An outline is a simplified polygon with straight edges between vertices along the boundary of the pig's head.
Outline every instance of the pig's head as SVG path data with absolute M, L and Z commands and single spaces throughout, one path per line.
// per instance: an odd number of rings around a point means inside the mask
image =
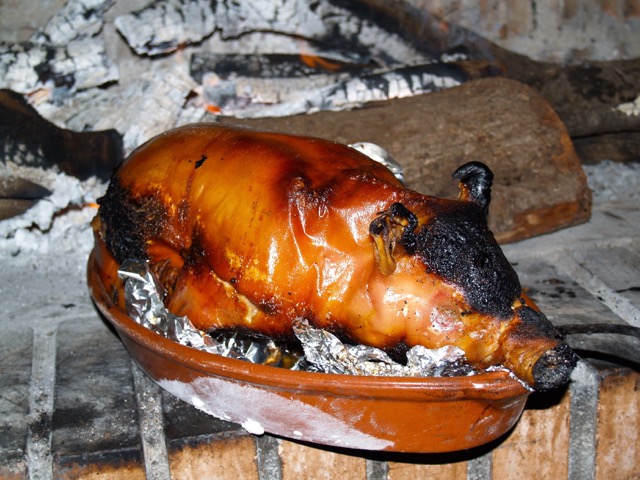
M 486 165 L 473 161 L 462 166 L 452 175 L 460 181 L 460 195 L 458 200 L 442 200 L 429 197 L 394 204 L 371 223 L 370 232 L 374 240 L 376 260 L 380 271 L 391 278 L 407 264 L 401 258 L 410 258 L 413 266 L 417 261 L 428 277 L 422 281 L 425 293 L 425 316 L 430 318 L 429 323 L 423 321 L 424 328 L 433 330 L 425 342 L 437 337 L 438 341 L 430 342 L 435 346 L 445 342 L 444 338 L 450 338 L 452 343 L 462 347 L 469 359 L 479 364 L 503 364 L 531 387 L 542 390 L 554 388 L 567 383 L 578 358 L 569 347 L 561 341 L 554 327 L 523 292 L 517 275 L 487 226 L 487 218 L 493 174 Z M 442 321 L 442 314 L 433 312 L 446 312 L 451 325 L 458 325 L 458 331 L 448 337 L 439 337 L 434 324 Z M 434 287 L 448 293 L 439 297 L 433 293 Z

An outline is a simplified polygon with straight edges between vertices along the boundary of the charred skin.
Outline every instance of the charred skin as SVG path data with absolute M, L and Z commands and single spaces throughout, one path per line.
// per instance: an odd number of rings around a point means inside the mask
M 465 164 L 453 175 L 460 180 L 461 192 L 458 200 L 437 199 L 405 189 L 387 169 L 350 148 L 329 141 L 209 125 L 191 125 L 162 134 L 136 150 L 115 173 L 94 222 L 97 243 L 105 250 L 98 258 L 104 274 L 112 277 L 114 268 L 128 258 L 147 259 L 165 287 L 167 308 L 178 315 L 187 315 L 198 328 L 208 331 L 223 328 L 247 329 L 282 339 L 291 337 L 293 320 L 300 316 L 351 341 L 378 347 L 401 357 L 409 347 L 420 344 L 430 348 L 453 344 L 463 349 L 471 363 L 481 368 L 502 363 L 533 388 L 546 389 L 565 384 L 576 362 L 575 354 L 559 341 L 554 328 L 522 292 L 518 279 L 486 225 L 492 174 L 486 166 L 478 163 Z

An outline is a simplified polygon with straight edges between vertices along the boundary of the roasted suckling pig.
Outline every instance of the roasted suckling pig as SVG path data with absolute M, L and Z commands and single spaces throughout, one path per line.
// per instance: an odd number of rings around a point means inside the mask
M 388 169 L 354 149 L 330 141 L 200 123 L 160 134 L 136 150 L 115 172 L 93 223 L 102 275 L 114 275 L 113 269 L 128 258 L 146 259 L 166 291 L 165 305 L 176 315 L 187 315 L 197 328 L 207 331 L 235 329 L 256 332 L 283 340 L 291 337 L 293 320 L 300 317 L 349 341 L 377 347 L 400 359 L 411 346 L 439 347 L 449 345 L 461 347 L 470 363 L 480 368 L 503 364 L 534 389 L 550 389 L 566 383 L 576 361 L 576 356 L 558 337 L 553 327 L 522 290 L 519 279 L 486 225 L 493 173 L 484 165 L 475 161 L 462 166 L 452 175 L 461 182 L 459 199 L 438 199 L 405 188 Z

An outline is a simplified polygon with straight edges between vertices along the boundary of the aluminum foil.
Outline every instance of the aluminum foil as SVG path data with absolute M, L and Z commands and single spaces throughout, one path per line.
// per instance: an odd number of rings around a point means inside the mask
M 373 160 L 387 167 L 401 183 L 405 182 L 402 165 L 397 162 L 386 150 L 376 144 L 365 142 L 356 142 L 358 143 L 349 144 L 348 146 L 366 155 Z
M 166 309 L 163 303 L 163 289 L 144 261 L 126 260 L 118 273 L 124 285 L 124 294 L 127 313 L 133 320 L 156 333 L 186 346 L 228 357 L 263 364 L 300 370 L 343 374 L 377 376 L 464 376 L 477 373 L 467 364 L 463 350 L 451 345 L 432 350 L 418 345 L 408 351 L 406 365 L 395 362 L 383 350 L 362 345 L 348 345 L 329 332 L 313 327 L 304 319 L 297 319 L 294 323 L 294 332 L 301 346 L 278 343 L 263 335 L 232 332 L 222 332 L 212 335 L 197 329 L 186 316 L 176 316 Z
M 145 262 L 136 260 L 127 260 L 122 265 L 118 273 L 124 285 L 124 296 L 127 313 L 132 319 L 141 325 L 165 337 L 184 345 L 208 352 L 242 360 L 278 366 L 283 363 L 287 350 L 276 345 L 269 337 L 257 335 L 253 336 L 228 333 L 222 333 L 214 337 L 196 328 L 186 316 L 176 316 L 163 306 L 163 289 L 149 269 Z
M 446 346 L 436 349 L 431 349 L 421 346 L 416 346 L 407 351 L 407 361 L 406 365 L 395 362 L 383 350 L 363 345 L 350 345 L 342 343 L 336 336 L 322 329 L 313 328 L 306 320 L 301 319 L 294 322 L 294 333 L 302 344 L 306 360 L 318 371 L 329 373 L 377 376 L 466 376 L 476 372 L 466 363 L 465 354 L 460 348 L 453 346 Z

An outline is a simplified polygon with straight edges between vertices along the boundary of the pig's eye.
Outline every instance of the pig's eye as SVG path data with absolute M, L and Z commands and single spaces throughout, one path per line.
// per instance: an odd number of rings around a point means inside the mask
M 417 224 L 417 220 L 416 216 L 400 203 L 394 203 L 390 208 L 380 213 L 370 224 L 369 231 L 374 240 L 374 253 L 377 265 L 383 275 L 389 275 L 395 271 L 396 263 L 394 256 L 395 247 L 399 241 L 406 248 L 415 242 L 413 232 Z

